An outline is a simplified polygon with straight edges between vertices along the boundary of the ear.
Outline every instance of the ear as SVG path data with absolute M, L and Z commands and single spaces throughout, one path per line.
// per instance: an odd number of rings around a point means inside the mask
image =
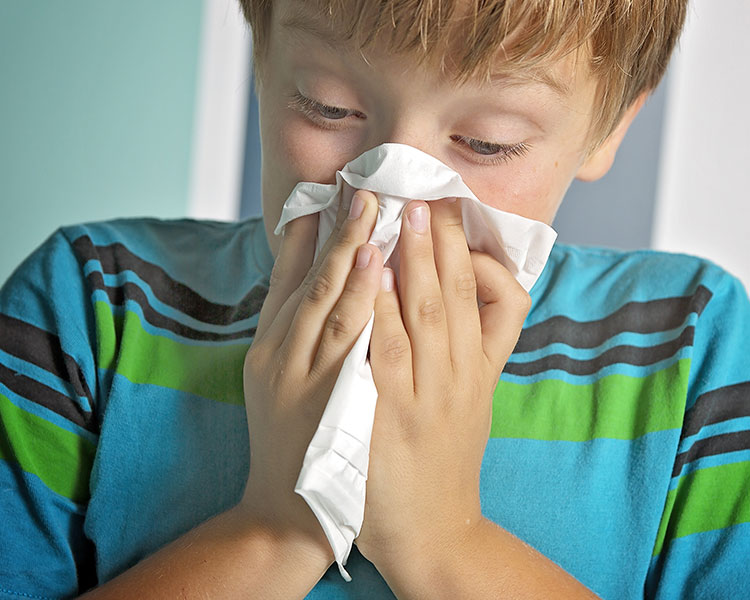
M 593 153 L 588 156 L 576 174 L 576 178 L 583 181 L 594 181 L 604 176 L 612 166 L 618 149 L 631 123 L 644 104 L 649 92 L 642 92 L 627 109 L 615 129 Z

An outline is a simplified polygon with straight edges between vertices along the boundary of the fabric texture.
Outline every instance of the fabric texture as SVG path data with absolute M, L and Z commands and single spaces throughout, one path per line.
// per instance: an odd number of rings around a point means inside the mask
M 203 520 L 232 506 L 241 496 L 249 463 L 249 447 L 241 378 L 242 365 L 267 288 L 272 259 L 260 220 L 232 224 L 139 219 L 77 226 L 60 229 L 18 268 L 0 293 L 0 597 L 60 598 L 73 596 L 91 585 L 108 580 Z M 750 598 L 750 304 L 740 282 L 707 261 L 682 255 L 577 248 L 558 244 L 531 295 L 534 304 L 494 394 L 492 429 L 480 475 L 483 513 L 551 558 L 604 598 Z M 307 598 L 394 598 L 375 568 L 355 548 L 346 564 L 354 582 L 343 582 L 334 564 Z

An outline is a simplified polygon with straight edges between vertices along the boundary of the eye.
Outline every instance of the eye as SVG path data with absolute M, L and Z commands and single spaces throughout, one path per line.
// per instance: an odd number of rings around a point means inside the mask
M 503 145 L 483 141 L 471 138 L 467 138 L 462 136 L 454 136 L 454 138 L 458 138 L 468 146 L 475 152 L 482 155 L 494 155 L 503 150 Z
M 349 117 L 367 119 L 364 114 L 356 110 L 333 106 L 317 101 L 304 95 L 297 91 L 289 97 L 288 107 L 301 113 L 322 129 L 337 130 L 341 127 L 339 122 Z M 450 138 L 459 145 L 470 150 L 472 155 L 471 160 L 485 165 L 496 165 L 526 154 L 531 147 L 526 143 L 510 144 L 502 144 L 484 141 L 464 136 L 454 135 Z
M 344 118 L 350 114 L 348 110 L 343 108 L 330 106 L 316 103 L 315 110 L 317 110 L 320 115 L 327 119 L 331 119 L 336 120 Z
M 454 135 L 450 138 L 455 142 L 469 149 L 475 155 L 477 160 L 483 164 L 497 164 L 506 162 L 513 158 L 525 155 L 531 147 L 527 144 L 522 142 L 515 144 L 501 144 L 489 142 L 463 136 Z
M 292 95 L 289 103 L 289 107 L 303 113 L 309 118 L 316 122 L 325 121 L 336 121 L 344 119 L 350 116 L 354 116 L 364 118 L 363 114 L 355 110 L 327 105 L 307 97 L 298 92 Z

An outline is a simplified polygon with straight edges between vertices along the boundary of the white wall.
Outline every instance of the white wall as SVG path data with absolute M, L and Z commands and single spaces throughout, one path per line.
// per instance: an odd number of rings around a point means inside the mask
M 238 218 L 242 182 L 249 86 L 251 74 L 251 36 L 237 0 L 204 0 L 192 158 L 189 189 L 188 214 L 192 218 L 232 221 Z
M 662 144 L 661 169 L 655 217 L 653 244 L 655 248 L 701 255 L 715 261 L 742 279 L 746 287 L 750 289 L 750 37 L 750 2 L 746 0 L 692 0 L 689 20 L 671 67 Z

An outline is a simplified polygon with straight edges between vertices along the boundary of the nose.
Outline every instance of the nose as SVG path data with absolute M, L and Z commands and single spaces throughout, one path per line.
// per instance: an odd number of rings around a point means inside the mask
M 437 157 L 439 150 L 437 143 L 437 137 L 434 131 L 436 119 L 431 119 L 423 113 L 418 115 L 413 114 L 409 115 L 402 112 L 399 117 L 386 124 L 373 133 L 371 141 L 373 147 L 385 143 L 398 143 L 414 147 L 422 151 Z

